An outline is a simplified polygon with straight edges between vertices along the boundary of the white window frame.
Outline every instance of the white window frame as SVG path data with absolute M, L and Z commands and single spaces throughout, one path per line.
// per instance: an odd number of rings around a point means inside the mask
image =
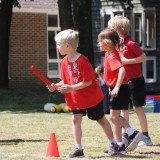
M 59 78 L 60 72 L 60 66 L 61 58 L 59 56 L 58 50 L 57 52 L 56 50 L 57 54 L 57 59 L 51 59 L 49 58 L 48 43 L 49 43 L 48 40 L 48 32 L 50 31 L 54 31 L 55 33 L 55 35 L 61 30 L 60 25 L 59 15 L 58 12 L 54 13 L 52 12 L 48 12 L 47 17 L 47 74 L 48 78 Z M 57 15 L 57 21 L 58 21 L 57 23 L 57 27 L 48 27 L 48 15 Z M 51 63 L 57 63 L 58 67 L 58 71 L 56 72 L 59 74 L 54 74 L 53 72 L 55 71 L 49 70 L 49 64 Z
M 140 13 L 142 16 L 142 32 L 141 37 L 142 41 L 142 45 L 141 47 L 143 50 L 152 51 L 156 49 L 156 9 L 154 8 L 134 8 L 133 11 L 133 26 L 135 26 L 135 15 L 136 13 Z M 145 42 L 146 44 L 145 40 L 145 36 L 144 36 L 146 31 L 145 28 L 145 24 L 146 26 L 145 21 L 145 13 L 148 11 L 153 11 L 154 15 L 154 32 L 155 30 L 153 38 L 154 36 L 155 38 L 153 42 L 154 46 L 151 48 L 147 48 Z M 135 39 L 135 27 L 133 27 L 132 30 L 132 38 Z
M 108 26 L 105 24 L 105 21 L 104 16 L 106 15 L 110 15 L 111 18 L 114 17 L 115 14 L 114 13 L 118 12 L 122 12 L 123 14 L 121 15 L 124 15 L 124 10 L 122 9 L 107 9 L 103 8 L 100 10 L 101 20 L 101 29 L 105 29 L 103 28 Z
M 144 78 L 146 83 L 153 83 L 157 82 L 157 76 L 156 61 L 156 56 L 148 56 L 148 59 L 147 61 L 142 63 L 142 69 Z M 153 78 L 147 78 L 147 62 L 148 60 L 151 61 L 153 61 Z

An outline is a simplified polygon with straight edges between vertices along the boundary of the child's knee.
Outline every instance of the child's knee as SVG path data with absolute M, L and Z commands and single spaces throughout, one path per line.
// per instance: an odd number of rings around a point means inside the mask
M 81 117 L 79 116 L 73 115 L 72 118 L 72 122 L 75 124 L 81 122 Z

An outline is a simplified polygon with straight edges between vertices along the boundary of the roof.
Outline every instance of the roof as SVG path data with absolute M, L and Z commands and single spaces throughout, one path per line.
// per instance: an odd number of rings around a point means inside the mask
M 57 10 L 58 6 L 57 0 L 18 0 L 21 6 L 21 8 L 32 8 L 47 9 L 56 8 Z

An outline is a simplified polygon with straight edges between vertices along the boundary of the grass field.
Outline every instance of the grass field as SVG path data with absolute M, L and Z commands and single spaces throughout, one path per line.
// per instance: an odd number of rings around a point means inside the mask
M 0 160 L 33 160 L 54 159 L 58 159 L 60 160 L 65 159 L 66 154 L 73 149 L 73 141 L 71 125 L 71 117 L 70 113 L 47 113 L 43 111 L 44 104 L 48 102 L 58 103 L 64 101 L 63 96 L 58 94 L 51 94 L 46 90 L 36 90 L 0 90 Z M 154 144 L 154 146 L 150 147 L 138 147 L 134 152 L 128 153 L 123 157 L 107 157 L 103 154 L 103 150 L 107 149 L 108 145 L 108 140 L 106 139 L 102 130 L 94 121 L 90 121 L 87 117 L 84 117 L 82 125 L 83 131 L 83 139 L 82 139 L 84 151 L 86 158 L 83 158 L 84 160 L 89 159 L 107 159 L 120 160 L 118 159 L 126 160 L 149 159 L 156 160 L 160 160 L 160 113 L 147 113 L 148 122 L 149 127 L 149 131 Z M 46 157 L 46 153 L 51 133 L 55 133 L 58 145 L 60 156 L 59 158 L 50 158 Z M 134 113 L 130 115 L 130 121 L 132 126 L 136 129 L 140 129 L 137 117 Z M 105 116 L 108 118 L 108 115 Z

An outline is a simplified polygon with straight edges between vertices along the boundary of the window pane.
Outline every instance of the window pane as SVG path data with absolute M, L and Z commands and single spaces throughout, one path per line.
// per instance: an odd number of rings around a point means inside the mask
M 118 12 L 113 12 L 114 16 L 117 15 L 123 15 L 123 12 L 118 11 L 120 12 L 116 11 Z
M 154 78 L 154 61 L 152 60 L 148 60 L 147 63 L 147 78 Z
M 57 27 L 58 25 L 58 21 L 57 23 L 58 18 L 57 20 L 57 15 L 48 15 L 48 27 Z
M 135 40 L 141 47 L 142 45 L 142 17 L 141 13 L 136 13 L 135 16 L 135 27 L 134 25 L 135 29 Z
M 53 31 L 48 31 L 48 50 L 49 58 L 52 59 L 57 59 L 57 54 L 56 43 L 54 39 L 55 35 L 55 32 Z
M 145 43 L 147 48 L 153 48 L 154 46 L 154 31 L 155 33 L 154 28 L 154 13 L 151 11 L 146 11 L 145 18 L 145 33 L 146 31 L 145 36 L 146 34 Z
M 49 68 L 48 69 L 49 75 L 58 75 L 58 62 L 52 63 L 54 62 L 50 63 L 49 64 Z
M 111 16 L 106 14 L 104 16 L 104 29 L 107 25 L 109 20 L 110 20 Z

